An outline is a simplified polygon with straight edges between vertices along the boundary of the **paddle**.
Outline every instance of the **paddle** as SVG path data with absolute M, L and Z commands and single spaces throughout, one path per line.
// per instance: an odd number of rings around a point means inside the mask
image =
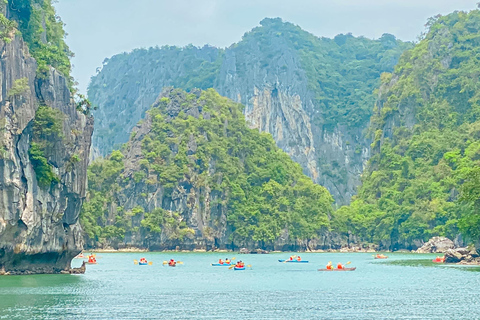
M 288 261 L 293 261 L 294 258 L 298 256 L 295 255 L 293 257 L 292 255 L 292 260 L 286 260 L 282 262 L 285 263 Z
M 154 263 L 150 261 L 149 263 L 148 261 L 148 265 L 152 265 Z
M 134 260 L 134 264 L 137 265 L 138 263 L 138 261 L 136 260 Z

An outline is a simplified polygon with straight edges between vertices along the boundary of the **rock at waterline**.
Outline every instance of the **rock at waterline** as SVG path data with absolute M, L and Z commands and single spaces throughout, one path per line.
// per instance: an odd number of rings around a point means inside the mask
M 455 245 L 453 241 L 445 237 L 433 237 L 426 243 L 420 248 L 415 252 L 420 253 L 444 253 L 448 250 L 456 248 L 455 247 Z
M 454 263 L 473 264 L 480 263 L 480 256 L 477 252 L 475 248 L 471 249 L 471 250 L 467 248 L 458 248 L 456 249 L 450 249 L 445 252 L 445 263 Z

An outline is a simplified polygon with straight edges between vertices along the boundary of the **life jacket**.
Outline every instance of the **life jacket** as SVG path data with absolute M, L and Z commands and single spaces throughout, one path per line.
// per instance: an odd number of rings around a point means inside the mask
M 343 265 L 339 263 L 337 266 L 338 269 L 343 269 Z
M 329 270 L 333 269 L 333 266 L 332 265 L 328 265 L 327 264 L 326 269 Z
M 228 260 L 225 260 L 226 265 L 227 264 L 230 264 L 230 260 L 226 259 Z
M 301 261 L 301 259 L 299 255 L 297 258 L 297 261 Z
M 219 259 L 219 264 L 224 264 L 224 263 L 222 259 Z

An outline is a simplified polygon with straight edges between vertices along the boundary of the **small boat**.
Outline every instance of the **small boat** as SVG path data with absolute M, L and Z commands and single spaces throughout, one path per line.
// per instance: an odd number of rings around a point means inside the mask
M 168 264 L 169 267 L 176 267 L 176 263 L 174 264 Z
M 244 270 L 247 268 L 243 267 L 234 267 L 234 270 Z
M 389 257 L 387 256 L 375 256 L 374 259 L 386 259 Z
M 137 264 L 142 265 L 148 265 L 148 262 L 140 262 Z
M 91 262 L 85 261 L 86 264 L 97 264 L 97 262 Z
M 318 269 L 318 271 L 355 271 L 356 269 L 356 267 L 354 267 L 352 268 L 335 269 Z
M 84 258 L 86 257 L 82 254 L 84 253 L 80 253 L 80 254 L 74 257 L 75 259 Z
M 305 260 L 299 260 L 301 261 L 295 260 L 277 260 L 280 262 L 285 263 L 283 262 L 288 263 L 309 263 L 309 261 Z
M 231 266 L 231 264 L 225 264 L 227 263 L 222 264 L 216 263 L 212 263 L 211 266 Z

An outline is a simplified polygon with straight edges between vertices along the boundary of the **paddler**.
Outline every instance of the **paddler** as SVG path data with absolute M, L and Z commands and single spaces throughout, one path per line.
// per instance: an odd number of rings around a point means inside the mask
M 224 261 L 220 258 L 218 263 L 222 265 L 224 264 Z
M 174 259 L 170 259 L 169 264 L 168 262 L 169 266 L 175 266 L 176 265 L 176 261 L 175 263 Z
M 337 264 L 337 269 L 344 269 L 344 266 L 340 263 Z
M 225 260 L 225 264 L 230 264 L 230 261 L 227 257 Z
M 91 256 L 88 256 L 88 263 L 96 263 L 96 259 L 93 255 L 89 255 Z
M 297 261 L 301 261 L 301 257 L 299 255 L 297 258 Z
M 327 270 L 333 270 L 334 269 L 331 261 L 329 262 L 328 263 L 326 267 Z
M 244 266 L 244 264 L 241 260 L 237 262 L 236 267 L 239 268 L 243 268 Z

